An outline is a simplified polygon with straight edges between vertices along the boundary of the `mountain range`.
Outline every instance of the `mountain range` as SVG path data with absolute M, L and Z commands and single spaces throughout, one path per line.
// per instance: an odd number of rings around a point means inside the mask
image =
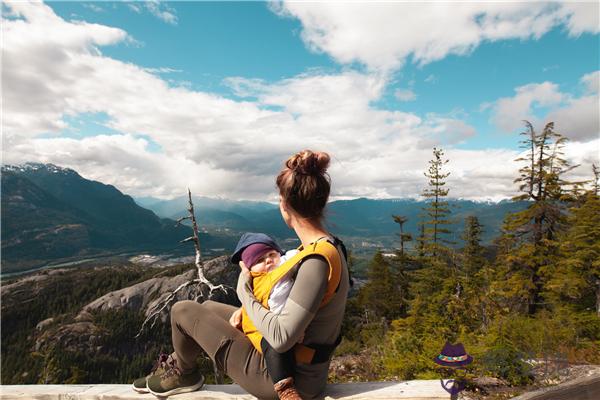
M 2 240 L 2 273 L 38 267 L 52 260 L 67 260 L 102 254 L 138 250 L 154 250 L 175 247 L 180 240 L 190 235 L 191 229 L 183 226 L 175 227 L 174 221 L 158 217 L 151 211 L 138 206 L 131 197 L 122 193 L 113 186 L 82 178 L 76 171 L 49 164 L 38 164 L 31 163 L 20 166 L 2 166 L 2 173 L 1 226 Z
M 76 171 L 49 164 L 28 163 L 20 166 L 2 166 L 2 273 L 39 267 L 51 261 L 74 260 L 101 254 L 115 254 L 119 252 L 158 252 L 176 248 L 180 240 L 190 235 L 190 227 L 174 226 L 174 219 L 187 215 L 187 195 L 170 200 L 161 200 L 148 197 L 135 199 L 121 192 L 115 187 L 81 177 Z M 326 221 L 331 232 L 340 237 L 359 255 L 369 255 L 375 248 L 390 249 L 397 247 L 399 227 L 393 220 L 392 215 L 402 215 L 408 218 L 403 230 L 417 236 L 419 222 L 425 202 L 407 199 L 359 199 L 331 201 L 326 209 Z M 246 231 L 264 232 L 286 242 L 284 248 L 297 246 L 294 233 L 283 223 L 276 203 L 215 199 L 199 196 L 193 198 L 197 219 L 202 230 L 201 241 L 204 248 L 218 248 L 224 253 L 232 250 L 240 233 Z M 498 235 L 505 214 L 523 209 L 527 204 L 508 201 L 496 203 L 484 203 L 465 200 L 448 200 L 452 212 L 451 239 L 459 244 L 466 216 L 476 215 L 483 226 L 483 241 L 488 244 Z
M 410 199 L 378 199 L 358 198 L 351 200 L 341 200 L 330 202 L 326 210 L 326 222 L 330 230 L 341 237 L 352 240 L 369 241 L 375 238 L 386 246 L 390 246 L 398 238 L 399 226 L 393 220 L 392 215 L 402 215 L 409 218 L 402 229 L 416 237 L 418 233 L 418 224 L 427 202 Z M 278 205 L 266 202 L 234 201 L 201 197 L 193 197 L 198 220 L 201 225 L 213 229 L 228 229 L 234 231 L 256 231 L 265 232 L 279 238 L 292 237 L 292 233 L 282 220 L 279 212 Z M 447 200 L 452 213 L 450 229 L 454 233 L 450 239 L 459 243 L 465 220 L 470 215 L 476 216 L 484 227 L 482 237 L 484 243 L 490 243 L 499 233 L 505 214 L 522 210 L 527 204 L 523 202 L 502 201 L 497 203 L 491 202 L 478 202 L 467 200 Z M 135 201 L 162 217 L 176 219 L 186 214 L 187 197 L 182 196 L 171 200 L 162 200 L 147 198 Z

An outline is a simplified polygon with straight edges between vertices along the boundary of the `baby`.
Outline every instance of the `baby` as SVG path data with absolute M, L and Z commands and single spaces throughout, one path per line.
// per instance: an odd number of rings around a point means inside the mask
M 291 250 L 284 254 L 275 241 L 267 235 L 259 233 L 245 233 L 241 238 L 231 259 L 233 263 L 243 262 L 249 269 L 253 277 L 270 272 L 298 253 L 298 250 Z M 259 343 L 266 363 L 267 369 L 273 381 L 275 390 L 281 400 L 290 400 L 301 399 L 294 385 L 293 375 L 295 363 L 293 348 L 284 353 L 278 353 L 271 347 L 264 337 Z M 283 308 L 293 285 L 293 278 L 287 274 L 276 283 L 270 292 L 267 308 L 278 315 Z M 231 325 L 237 328 L 242 328 L 242 308 L 234 312 L 230 319 Z M 253 285 L 255 292 L 257 288 Z

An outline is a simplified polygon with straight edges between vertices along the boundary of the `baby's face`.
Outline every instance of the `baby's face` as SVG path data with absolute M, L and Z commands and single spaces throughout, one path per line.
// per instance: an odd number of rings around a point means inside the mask
M 269 272 L 279 264 L 280 260 L 280 254 L 275 250 L 271 250 L 263 255 L 262 257 L 258 259 L 256 263 L 249 268 L 253 272 Z

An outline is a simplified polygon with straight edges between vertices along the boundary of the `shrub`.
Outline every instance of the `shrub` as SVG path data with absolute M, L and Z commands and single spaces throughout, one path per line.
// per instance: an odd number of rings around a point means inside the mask
M 527 384 L 532 380 L 531 369 L 529 365 L 523 359 L 525 354 L 507 343 L 503 343 L 495 346 L 485 352 L 481 360 L 481 365 L 494 376 L 504 379 L 513 385 Z

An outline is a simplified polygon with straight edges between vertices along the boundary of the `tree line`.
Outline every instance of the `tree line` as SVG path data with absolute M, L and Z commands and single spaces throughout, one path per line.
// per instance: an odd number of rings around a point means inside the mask
M 344 330 L 345 338 L 337 354 L 368 353 L 372 378 L 422 379 L 439 377 L 442 372 L 433 361 L 446 341 L 463 343 L 475 360 L 468 370 L 473 374 L 497 376 L 512 384 L 524 384 L 531 380 L 532 358 L 559 358 L 569 363 L 600 363 L 600 208 L 599 187 L 600 169 L 594 164 L 588 181 L 576 182 L 567 179 L 567 173 L 575 167 L 564 156 L 565 137 L 556 131 L 550 122 L 538 133 L 530 122 L 525 121 L 525 128 L 521 135 L 522 156 L 515 160 L 519 166 L 514 200 L 528 202 L 524 210 L 506 215 L 501 232 L 491 246 L 482 246 L 481 235 L 485 228 L 475 216 L 466 217 L 462 248 L 450 241 L 452 212 L 446 200 L 451 190 L 447 185 L 446 158 L 442 149 L 436 148 L 424 174 L 428 181 L 421 195 L 428 200 L 420 217 L 418 233 L 404 232 L 403 225 L 408 219 L 400 214 L 391 216 L 399 227 L 398 247 L 394 255 L 377 253 L 369 263 L 367 281 L 349 301 Z

